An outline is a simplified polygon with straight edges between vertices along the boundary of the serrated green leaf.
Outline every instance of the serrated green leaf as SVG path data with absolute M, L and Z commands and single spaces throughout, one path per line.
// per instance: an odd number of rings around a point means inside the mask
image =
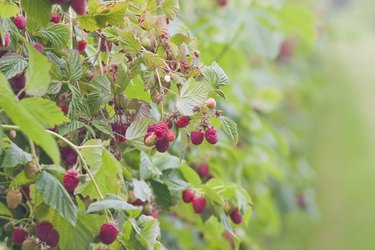
M 233 120 L 228 117 L 224 116 L 222 116 L 220 117 L 221 125 L 223 129 L 230 137 L 233 143 L 236 144 L 238 143 L 238 130 L 237 125 Z
M 183 176 L 182 176 L 180 171 L 176 169 L 170 169 L 163 171 L 163 175 L 161 176 L 161 180 L 166 184 L 171 191 L 180 191 L 185 189 L 192 185 L 191 184 L 185 181 Z
M 146 216 L 142 215 L 138 220 L 138 224 L 141 229 L 140 233 L 141 241 L 145 248 L 148 249 L 154 249 L 154 245 L 157 241 L 157 240 L 160 236 L 160 226 L 158 220 L 155 219 L 149 216 Z
M 93 172 L 94 178 L 100 189 L 103 195 L 108 193 L 117 194 L 121 192 L 121 188 L 123 183 L 122 175 L 122 171 L 121 164 L 117 160 L 111 153 L 104 149 L 102 156 L 102 160 L 100 168 L 94 172 Z M 85 196 L 89 196 L 92 199 L 101 199 L 92 181 L 89 178 L 85 183 L 81 184 L 76 188 L 76 192 L 81 194 Z
M 70 80 L 75 81 L 79 80 L 82 76 L 82 67 L 81 63 L 80 56 L 79 52 L 76 50 L 71 50 L 69 53 L 67 60 L 67 64 L 65 69 L 67 78 Z
M 113 134 L 112 130 L 108 123 L 102 120 L 94 120 L 93 122 L 92 120 L 92 125 L 97 129 L 105 134 L 106 134 L 112 137 L 112 138 L 114 137 Z
M 147 131 L 148 126 L 151 124 L 152 120 L 148 119 L 142 119 L 131 123 L 126 132 L 126 138 L 129 143 L 137 148 L 142 151 L 149 150 L 149 147 L 145 146 L 144 143 L 144 137 Z
M 138 38 L 136 38 L 133 32 L 124 32 L 126 33 L 122 33 L 121 36 L 120 41 L 122 45 L 123 45 L 126 52 L 127 53 L 133 56 L 135 56 L 141 49 L 142 45 Z
M 201 180 L 198 174 L 189 166 L 185 164 L 183 164 L 180 168 L 182 175 L 185 179 L 185 180 L 191 184 L 195 187 L 199 186 L 201 184 Z
M 154 196 L 155 194 L 155 199 L 156 203 L 162 207 L 162 209 L 167 211 L 173 204 L 172 197 L 167 185 L 154 180 L 151 180 L 151 184 L 153 191 Z
M 140 154 L 140 176 L 142 180 L 145 180 L 153 176 L 157 176 L 161 175 L 161 172 L 156 168 L 155 167 L 152 162 L 148 155 L 145 152 L 141 151 Z
M 180 11 L 179 1 L 177 0 L 164 0 L 161 5 L 161 9 L 164 13 L 169 19 L 173 19 L 177 16 Z
M 11 143 L 5 152 L 4 160 L 3 161 L 1 167 L 9 168 L 18 166 L 19 165 L 23 165 L 31 161 L 32 161 L 32 156 L 31 154 L 24 151 L 15 144 Z
M 159 55 L 146 51 L 142 53 L 143 61 L 146 66 L 150 68 L 152 68 L 165 67 L 165 63 L 163 59 Z
M 180 166 L 180 160 L 178 157 L 165 153 L 156 153 L 153 157 L 153 162 L 154 162 L 156 167 L 160 170 L 163 171 L 167 169 L 178 169 Z
M 2 155 L 3 147 L 3 138 L 4 134 L 1 121 L 0 119 L 0 155 Z
M 210 85 L 216 88 L 217 87 L 223 86 L 228 84 L 229 83 L 229 79 L 228 77 L 221 67 L 215 62 L 214 62 L 209 66 L 204 67 L 203 72 L 202 72 L 205 79 Z
M 35 35 L 42 38 L 46 39 L 51 44 L 53 48 L 59 48 L 66 47 L 66 45 L 69 41 L 69 30 L 64 26 L 60 24 L 49 24 L 48 26 L 38 30 Z
M 30 44 L 26 44 L 27 49 L 29 54 L 29 64 L 26 71 L 26 93 L 33 96 L 43 96 L 47 92 L 50 82 L 50 76 L 49 72 L 51 67 L 51 65 L 48 60 L 49 59 L 37 50 Z
M 142 208 L 138 207 L 136 207 L 120 199 L 115 199 L 111 198 L 113 199 L 103 199 L 105 200 L 95 202 L 91 204 L 90 205 L 87 210 L 86 213 L 92 213 L 100 211 L 107 209 L 122 210 L 122 211 L 133 210 L 139 210 L 139 214 L 141 212 Z
M 9 79 L 23 72 L 26 68 L 28 64 L 25 58 L 15 53 L 9 53 L 0 58 L 0 71 L 4 74 L 7 79 Z
M 7 115 L 16 125 L 20 126 L 22 132 L 31 138 L 36 144 L 40 145 L 45 152 L 50 156 L 54 163 L 59 164 L 60 162 L 60 154 L 56 142 L 52 136 L 45 131 L 42 126 L 20 103 L 16 101 L 15 97 L 4 75 L 0 73 L 0 105 L 3 109 Z
M 133 179 L 134 195 L 139 199 L 143 201 L 150 201 L 152 193 L 150 188 L 145 181 L 141 180 Z
M 87 102 L 81 94 L 79 90 L 75 87 L 73 85 L 69 85 L 69 87 L 72 93 L 72 98 L 70 103 L 69 104 L 69 112 L 68 114 L 71 119 L 82 117 L 89 119 L 91 118 L 91 112 Z
M 77 221 L 78 211 L 77 207 L 74 204 L 72 200 L 67 192 L 60 182 L 52 175 L 44 171 L 37 180 L 35 185 L 38 192 L 40 192 L 43 196 L 43 201 L 51 207 L 65 219 L 73 226 L 75 226 Z
M 42 125 L 46 128 L 52 128 L 56 125 L 59 125 L 65 122 L 69 122 L 70 121 L 64 114 L 61 110 L 54 102 L 50 100 L 37 97 L 33 97 L 31 98 L 27 98 L 20 101 L 24 108 L 29 111 L 36 120 L 40 121 Z
M 99 169 L 102 164 L 102 161 L 103 147 L 99 147 L 104 144 L 103 143 L 100 139 L 93 139 L 86 141 L 83 145 L 84 148 L 81 149 L 81 152 L 85 160 L 90 167 L 91 171 L 95 171 Z M 99 146 L 97 147 L 89 147 L 85 148 L 85 146 Z
M 50 19 L 51 11 L 51 7 L 52 5 L 50 0 L 24 0 L 20 3 L 22 3 L 22 7 L 27 14 L 29 24 L 29 20 L 34 22 L 38 25 L 43 27 L 47 25 L 49 23 Z
M 60 135 L 64 136 L 75 131 L 76 131 L 81 128 L 84 127 L 85 124 L 79 121 L 75 121 L 77 120 L 70 122 L 71 123 L 64 124 L 58 127 L 58 132 Z
M 208 94 L 208 89 L 203 83 L 197 82 L 192 78 L 190 78 L 183 86 L 181 90 L 180 94 L 177 98 L 176 103 L 176 107 L 179 112 L 184 115 L 191 116 L 194 114 L 194 108 L 198 106 L 199 107 L 203 105 L 207 98 Z

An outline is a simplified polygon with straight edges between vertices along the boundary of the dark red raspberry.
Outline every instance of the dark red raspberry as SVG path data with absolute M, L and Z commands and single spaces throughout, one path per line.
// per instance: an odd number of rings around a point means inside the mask
M 5 48 L 8 48 L 10 45 L 11 39 L 10 41 L 10 36 L 8 32 L 7 31 L 4 35 L 4 40 L 3 42 L 1 36 L 0 39 L 0 49 L 1 47 Z
M 143 206 L 145 202 L 140 199 L 136 199 L 132 202 L 131 203 L 132 205 L 137 206 Z
M 158 152 L 159 152 L 163 153 L 167 151 L 169 147 L 169 142 L 165 139 L 161 139 L 157 141 L 155 145 L 156 148 Z
M 63 180 L 63 184 L 66 190 L 70 192 L 73 192 L 78 185 L 80 181 L 79 180 L 78 175 L 79 177 L 79 173 L 71 169 L 68 169 L 64 175 Z
M 207 141 L 211 144 L 215 144 L 219 141 L 218 140 L 217 130 L 213 128 L 208 128 L 205 133 L 205 137 Z
M 35 233 L 37 238 L 38 238 L 42 241 L 45 242 L 48 240 L 49 240 L 50 235 L 53 229 L 53 227 L 51 223 L 47 221 L 44 221 L 36 225 Z
M 12 233 L 12 240 L 13 244 L 18 245 L 22 245 L 22 244 L 26 239 L 28 235 L 27 231 L 23 228 L 17 227 L 16 229 L 15 227 Z
M 30 198 L 30 187 L 27 185 L 21 187 L 22 191 L 22 197 L 23 201 L 25 201 Z
M 21 30 L 25 30 L 26 28 L 26 17 L 24 16 L 16 16 L 15 18 L 14 16 L 13 22 L 17 28 Z
M 128 124 L 123 123 L 119 122 L 115 122 L 111 124 L 112 130 L 115 136 L 115 143 L 121 143 L 126 142 L 126 137 L 125 137 L 128 126 Z
M 237 224 L 241 224 L 243 219 L 242 215 L 239 212 L 238 208 L 236 208 L 231 212 L 230 217 L 233 222 L 233 223 Z
M 156 136 L 160 139 L 164 138 L 167 133 L 168 133 L 169 129 L 167 124 L 163 122 L 159 122 L 161 123 L 154 124 L 148 127 L 147 132 L 154 132 Z
M 86 49 L 87 45 L 87 41 L 85 40 L 81 40 L 77 42 L 77 50 L 81 53 L 83 53 Z
M 208 164 L 204 163 L 200 164 L 197 170 L 197 172 L 201 178 L 203 178 L 209 175 L 209 168 Z
M 61 18 L 59 14 L 56 12 L 52 12 L 50 21 L 54 23 L 59 23 Z
M 62 111 L 63 111 L 65 115 L 67 115 L 69 111 L 69 106 L 65 103 L 59 103 L 58 105 Z
M 76 164 L 78 155 L 77 154 L 74 150 L 67 146 L 68 147 L 62 147 L 60 150 L 61 157 L 65 162 L 66 167 L 69 168 L 74 165 Z
M 229 0 L 217 0 L 217 3 L 219 7 L 225 7 L 228 3 Z
M 279 53 L 277 59 L 279 61 L 289 62 L 292 58 L 294 54 L 294 48 L 295 46 L 293 41 L 289 39 L 290 40 L 287 40 L 283 41 L 279 49 Z
M 166 133 L 165 139 L 169 142 L 173 142 L 175 139 L 175 133 L 172 131 L 168 131 L 167 135 Z
M 192 205 L 195 212 L 196 213 L 201 213 L 205 210 L 206 206 L 206 199 L 203 197 L 194 197 L 192 201 Z
M 190 121 L 188 117 L 184 116 L 182 116 L 176 121 L 176 124 L 179 128 L 183 128 L 187 126 L 188 126 Z
M 189 203 L 192 202 L 193 198 L 194 200 L 195 194 L 194 190 L 190 189 L 185 189 L 182 194 L 182 198 L 185 203 Z
M 199 145 L 203 142 L 204 138 L 204 133 L 200 130 L 196 130 L 192 131 L 190 135 L 192 143 L 195 145 Z
M 99 237 L 103 244 L 109 245 L 115 241 L 117 236 L 119 232 L 119 229 L 118 229 L 116 224 L 107 222 L 108 223 L 103 224 L 100 229 Z
M 24 74 L 20 74 L 16 76 L 11 79 L 11 83 L 14 90 L 18 93 L 21 89 L 25 88 L 26 84 L 25 74 L 24 76 Z
M 35 49 L 36 49 L 40 52 L 42 52 L 40 53 L 44 52 L 44 46 L 42 44 L 38 43 L 34 43 L 33 45 Z
M 71 0 L 70 4 L 71 4 L 72 9 L 78 14 L 76 15 L 85 15 L 86 11 L 86 0 Z
M 58 245 L 59 239 L 59 234 L 57 230 L 53 229 L 49 234 L 47 240 L 46 238 L 45 243 L 51 247 L 56 247 Z

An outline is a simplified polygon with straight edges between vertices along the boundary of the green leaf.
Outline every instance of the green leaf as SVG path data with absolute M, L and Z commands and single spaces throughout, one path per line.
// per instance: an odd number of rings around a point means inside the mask
M 12 215 L 8 208 L 1 202 L 0 203 L 0 215 L 7 216 L 11 217 Z
M 40 121 L 42 125 L 46 128 L 52 128 L 56 125 L 59 125 L 65 122 L 69 122 L 70 121 L 64 114 L 58 106 L 54 102 L 50 100 L 37 97 L 33 97 L 31 98 L 27 98 L 20 101 L 20 102 L 24 107 L 36 120 Z
M 152 162 L 148 155 L 145 152 L 141 151 L 140 154 L 140 178 L 143 180 L 149 179 L 150 177 L 157 176 L 161 175 L 161 172 L 156 168 L 155 167 Z
M 76 50 L 71 50 L 68 55 L 66 69 L 65 67 L 67 78 L 70 80 L 75 81 L 79 80 L 82 76 L 82 67 L 81 63 L 80 56 L 79 52 Z
M 51 11 L 51 1 L 49 0 L 22 0 L 22 7 L 27 14 L 27 18 L 31 21 L 31 20 L 40 26 L 44 27 L 45 26 L 49 23 L 50 19 Z
M 91 119 L 91 112 L 87 102 L 81 94 L 81 93 L 77 88 L 72 85 L 68 85 L 72 93 L 72 97 L 71 101 L 69 105 L 69 112 L 68 114 L 71 119 L 76 118 L 83 117 L 89 119 Z
M 2 125 L 1 120 L 0 121 L 0 155 L 2 155 L 3 147 L 3 138 L 4 134 L 3 129 L 1 125 Z
M 120 42 L 121 42 L 126 52 L 127 53 L 133 56 L 134 56 L 141 50 L 142 46 L 142 45 L 138 38 L 136 38 L 133 32 L 126 32 L 121 34 Z
M 52 136 L 45 131 L 42 126 L 20 103 L 15 100 L 15 97 L 4 75 L 0 74 L 0 107 L 2 107 L 7 115 L 16 125 L 20 126 L 22 132 L 28 136 L 37 144 L 41 146 L 46 153 L 50 156 L 54 163 L 59 164 L 60 162 L 60 154 L 56 143 Z
M 142 215 L 138 220 L 138 224 L 141 229 L 140 235 L 142 244 L 147 248 L 145 249 L 155 249 L 154 245 L 157 241 L 157 240 L 160 236 L 160 226 L 158 220 L 155 219 L 149 216 L 146 216 Z
M 102 200 L 103 201 L 98 201 L 91 204 L 90 205 L 87 210 L 86 213 L 91 213 L 101 211 L 107 209 L 124 210 L 122 211 L 133 210 L 139 210 L 140 213 L 142 209 L 143 208 L 137 207 L 136 207 L 122 200 L 118 196 L 118 199 L 111 198 Z
M 156 167 L 160 170 L 163 171 L 167 169 L 178 169 L 180 166 L 180 160 L 178 157 L 165 153 L 156 153 L 153 157 L 153 162 L 154 162 Z
M 14 4 L 9 3 L 5 1 L 1 1 L 3 2 L 0 2 L 0 17 L 3 18 L 7 18 L 15 16 L 18 14 L 18 7 Z
M 79 121 L 76 121 L 76 120 L 69 123 L 61 125 L 58 129 L 58 133 L 63 136 L 64 136 L 70 133 L 74 132 L 83 127 L 84 127 L 85 124 Z
M 1 166 L 6 168 L 15 167 L 19 165 L 23 165 L 31 161 L 32 161 L 32 155 L 24 151 L 15 144 L 11 143 L 5 153 L 4 159 Z
M 95 13 L 95 18 L 100 27 L 104 27 L 108 25 L 118 26 L 122 26 L 125 22 L 124 18 L 129 2 L 124 2 L 126 3 L 117 3 L 117 4 L 113 6 L 103 7 L 99 8 L 97 13 Z
M 24 171 L 21 171 L 15 176 L 9 186 L 9 188 L 17 188 L 21 187 L 25 185 L 29 185 L 35 182 L 35 180 L 33 179 L 28 179 L 26 176 Z
M 9 79 L 23 72 L 26 68 L 28 63 L 27 63 L 26 59 L 18 54 L 14 53 L 9 53 L 0 58 L 0 71 L 4 74 L 7 79 Z
M 228 117 L 224 116 L 220 116 L 221 126 L 222 126 L 224 131 L 229 135 L 233 143 L 236 144 L 238 143 L 238 130 L 237 125 L 233 120 Z
M 161 9 L 166 16 L 170 19 L 173 19 L 177 16 L 180 11 L 179 1 L 177 0 L 164 0 L 161 5 Z
M 123 184 L 121 164 L 117 160 L 111 153 L 104 149 L 102 156 L 102 162 L 100 167 L 97 171 L 93 172 L 94 178 L 100 189 L 102 194 L 106 194 L 110 193 L 114 194 L 118 194 L 121 192 L 121 188 Z M 77 193 L 80 193 L 85 196 L 89 196 L 92 199 L 101 199 L 92 181 L 89 178 L 86 182 L 78 186 L 76 190 Z
M 60 24 L 49 24 L 48 26 L 37 31 L 35 35 L 39 37 L 41 37 L 47 40 L 51 44 L 53 48 L 59 48 L 66 47 L 66 46 L 69 41 L 69 30 L 64 26 Z
M 196 187 L 200 185 L 201 184 L 201 180 L 198 174 L 189 166 L 185 164 L 183 164 L 180 168 L 180 170 L 182 174 L 186 181 L 190 183 L 191 184 Z
M 137 148 L 142 151 L 148 150 L 150 148 L 146 146 L 144 144 L 144 137 L 146 133 L 148 126 L 151 124 L 152 120 L 148 119 L 142 119 L 131 123 L 126 132 L 126 136 L 125 136 L 129 143 Z
M 29 54 L 29 64 L 26 71 L 26 93 L 30 95 L 36 96 L 40 96 L 44 95 L 47 91 L 50 83 L 50 76 L 49 72 L 51 67 L 51 65 L 48 60 L 49 59 L 37 50 L 30 44 L 26 44 L 27 49 Z
M 151 68 L 165 67 L 165 63 L 163 59 L 158 55 L 151 52 L 146 51 L 142 53 L 143 59 L 144 64 L 148 67 Z
M 150 188 L 145 181 L 134 179 L 133 178 L 134 193 L 137 198 L 143 201 L 150 201 L 152 193 Z
M 166 184 L 171 191 L 180 191 L 185 189 L 192 185 L 191 184 L 186 182 L 180 171 L 176 169 L 170 169 L 163 171 L 163 175 L 161 176 L 161 180 Z
M 209 66 L 204 67 L 203 72 L 202 72 L 205 79 L 208 83 L 214 87 L 218 87 L 226 85 L 230 82 L 229 81 L 228 77 L 221 67 L 215 62 L 214 62 Z
M 112 137 L 112 138 L 114 137 L 112 131 L 112 130 L 109 124 L 106 122 L 102 120 L 94 120 L 93 122 L 92 120 L 92 125 L 97 129 L 103 133 L 108 135 Z
M 203 83 L 197 82 L 193 79 L 195 78 L 190 78 L 183 86 L 180 94 L 177 98 L 176 107 L 179 112 L 184 115 L 191 116 L 195 113 L 194 112 L 193 109 L 198 106 L 199 107 L 203 105 L 207 98 L 208 93 L 208 89 L 207 88 Z
M 37 179 L 36 183 L 36 187 L 37 191 L 43 195 L 43 201 L 51 207 L 57 212 L 72 225 L 75 226 L 77 221 L 78 211 L 77 207 L 74 204 L 72 200 L 67 192 L 60 182 L 52 175 L 44 171 L 43 171 L 39 178 Z
M 153 191 L 154 196 L 155 194 L 155 199 L 156 203 L 162 207 L 162 209 L 167 211 L 173 204 L 172 197 L 167 185 L 154 180 L 151 180 L 151 184 Z
M 103 147 L 87 147 L 87 148 L 83 148 L 82 147 L 81 152 L 85 160 L 90 167 L 92 171 L 99 169 L 102 164 Z M 93 139 L 86 141 L 83 145 L 84 147 L 87 146 L 92 146 L 97 145 L 95 146 L 103 145 L 103 142 L 99 139 Z

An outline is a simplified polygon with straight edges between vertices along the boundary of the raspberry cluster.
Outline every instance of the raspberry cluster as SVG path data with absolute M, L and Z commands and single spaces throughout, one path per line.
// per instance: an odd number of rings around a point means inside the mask
M 185 189 L 182 194 L 182 198 L 185 203 L 192 203 L 193 208 L 195 212 L 199 214 L 204 212 L 207 203 L 205 197 L 201 196 L 197 196 L 194 190 L 190 189 Z
M 203 142 L 204 138 L 206 139 L 208 143 L 212 144 L 216 144 L 218 141 L 218 136 L 217 131 L 215 128 L 211 127 L 212 128 L 207 128 L 204 133 L 202 130 L 195 130 L 190 133 L 190 137 L 193 144 L 195 145 L 199 145 Z
M 37 238 L 39 238 L 40 241 L 45 242 L 48 246 L 52 247 L 56 247 L 58 245 L 59 239 L 59 233 L 54 229 L 52 224 L 51 223 L 47 221 L 44 221 L 36 225 L 35 233 Z
M 162 122 L 155 124 L 151 125 L 148 127 L 146 135 L 144 137 L 144 141 L 145 145 L 150 146 L 155 146 L 158 152 L 162 152 L 162 153 L 167 151 L 169 147 L 169 143 L 174 141 L 175 139 L 175 135 L 173 131 L 169 128 L 168 124 L 164 122 Z
M 71 8 L 75 11 L 77 15 L 85 15 L 87 10 L 87 5 L 86 0 L 51 0 L 52 5 L 53 4 L 64 5 L 70 5 Z

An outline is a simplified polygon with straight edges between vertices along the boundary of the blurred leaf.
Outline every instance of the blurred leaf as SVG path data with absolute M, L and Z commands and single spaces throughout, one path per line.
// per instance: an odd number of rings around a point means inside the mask
M 151 177 L 158 176 L 162 174 L 159 169 L 155 168 L 155 167 L 152 162 L 148 155 L 145 152 L 141 151 L 140 154 L 140 178 L 143 180 L 145 180 Z
M 140 207 L 136 207 L 120 199 L 106 198 L 106 199 L 92 203 L 91 203 L 86 212 L 87 213 L 91 213 L 101 211 L 107 209 L 124 210 L 122 211 L 133 210 L 141 210 L 141 208 Z
M 137 198 L 143 201 L 150 201 L 152 193 L 150 188 L 145 181 L 134 179 L 133 178 L 134 193 L 136 198 Z
M 66 220 L 72 225 L 75 226 L 77 221 L 78 212 L 77 208 L 74 204 L 69 195 L 65 189 L 59 181 L 52 175 L 44 171 L 43 171 L 39 178 L 37 179 L 36 184 L 36 188 L 43 196 L 43 201 L 55 210 Z
M 174 19 L 178 14 L 180 10 L 179 1 L 177 0 L 164 0 L 163 2 L 162 0 L 161 8 L 165 15 L 170 19 Z
M 162 207 L 162 209 L 168 211 L 169 209 L 173 204 L 172 197 L 169 190 L 167 185 L 154 180 L 151 180 L 151 184 L 153 191 L 154 196 L 155 194 L 155 199 L 156 203 Z
M 76 131 L 81 128 L 84 127 L 84 123 L 75 120 L 69 123 L 64 124 L 58 127 L 58 133 L 63 136 L 64 136 L 71 133 Z
M 169 154 L 163 153 L 156 153 L 153 157 L 153 162 L 154 162 L 156 167 L 160 170 L 163 171 L 167 169 L 178 169 L 180 166 L 180 159 L 177 157 Z
M 203 72 L 202 72 L 204 77 L 208 83 L 214 87 L 218 87 L 226 85 L 229 83 L 229 79 L 228 77 L 221 67 L 215 62 L 214 62 L 209 66 L 204 67 Z
M 228 117 L 224 116 L 220 116 L 221 126 L 222 126 L 224 131 L 228 134 L 232 141 L 235 145 L 238 143 L 238 130 L 237 125 L 233 120 Z
M 37 50 L 30 44 L 26 44 L 27 49 L 29 54 L 29 64 L 26 71 L 26 93 L 33 96 L 43 96 L 47 92 L 50 82 L 50 77 L 49 73 L 51 66 L 49 62 L 47 57 L 45 57 L 42 53 Z
M 18 8 L 15 4 L 9 3 L 5 1 L 1 2 L 0 3 L 0 17 L 2 18 L 6 18 L 16 16 L 18 13 Z
M 31 161 L 32 161 L 32 156 L 31 154 L 24 151 L 15 144 L 11 143 L 7 149 L 6 149 L 4 158 L 1 167 L 9 168 L 11 167 L 15 167 L 19 165 L 23 165 Z
M 0 203 L 0 215 L 7 216 L 11 217 L 12 215 L 8 208 L 1 202 Z
M 102 164 L 103 147 L 86 147 L 88 148 L 83 148 L 82 147 L 81 152 L 85 160 L 90 167 L 91 171 L 95 171 L 95 170 L 99 169 Z M 103 145 L 103 142 L 99 139 L 93 139 L 86 141 L 83 145 L 83 147 L 88 146 L 95 146 Z
M 15 53 L 7 53 L 7 54 L 0 58 L 0 71 L 4 74 L 7 79 L 9 79 L 17 75 L 22 73 L 26 68 L 28 64 L 25 58 Z
M 50 20 L 51 10 L 51 5 L 52 5 L 50 0 L 24 0 L 21 2 L 23 10 L 27 13 L 28 21 L 28 22 L 32 20 L 34 22 L 38 25 L 43 27 L 47 25 L 48 24 Z
M 185 164 L 183 164 L 182 166 L 181 164 L 180 170 L 183 176 L 187 182 L 188 182 L 195 187 L 197 187 L 201 184 L 201 180 L 198 174 L 189 166 Z
M 154 249 L 154 245 L 157 241 L 157 239 L 160 235 L 160 226 L 158 220 L 155 219 L 149 216 L 146 216 L 142 215 L 138 220 L 138 225 L 139 225 L 141 229 L 140 234 L 141 238 L 141 242 L 145 245 L 146 249 Z
M 70 36 L 69 35 L 69 30 L 64 26 L 60 24 L 52 24 L 52 23 L 48 25 L 48 26 L 38 30 L 35 35 L 39 37 L 41 37 L 47 40 L 51 44 L 53 48 L 59 48 L 66 47 L 66 46 L 69 41 Z

